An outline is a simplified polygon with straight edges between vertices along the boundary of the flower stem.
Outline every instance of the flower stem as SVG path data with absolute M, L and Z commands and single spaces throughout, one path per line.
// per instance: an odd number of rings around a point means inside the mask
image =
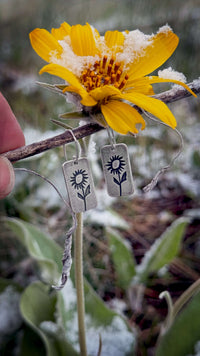
M 119 182 L 120 192 L 120 197 L 122 194 L 122 190 L 121 183 L 122 185 L 121 180 L 120 173 L 118 173 Z
M 86 198 L 84 190 L 84 188 L 82 188 L 82 192 L 84 199 L 84 208 L 86 212 Z
M 77 222 L 77 228 L 75 234 L 75 243 L 74 247 L 75 251 L 75 277 L 77 296 L 77 302 L 78 324 L 79 334 L 80 354 L 82 356 L 87 356 L 86 340 L 85 331 L 85 312 L 84 291 L 83 268 L 82 248 L 83 232 L 83 224 L 82 213 L 78 213 L 76 214 Z

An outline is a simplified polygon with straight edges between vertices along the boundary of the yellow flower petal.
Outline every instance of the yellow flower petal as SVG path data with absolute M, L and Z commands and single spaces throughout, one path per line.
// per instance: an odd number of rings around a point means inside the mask
M 102 101 L 103 99 L 112 97 L 117 95 L 119 98 L 121 95 L 121 94 L 120 90 L 114 87 L 109 85 L 105 85 L 105 86 L 100 87 L 90 91 L 90 95 L 97 101 Z
M 119 48 L 123 46 L 124 42 L 124 36 L 122 32 L 116 31 L 107 31 L 104 36 L 106 44 L 110 49 L 116 51 L 114 52 L 118 52 L 123 49 L 121 48 Z
M 121 134 L 127 134 L 128 132 L 137 133 L 139 132 L 135 126 L 137 124 L 141 124 L 143 130 L 145 127 L 145 122 L 141 115 L 133 108 L 129 105 L 119 101 L 113 100 L 108 103 L 109 104 L 103 105 L 101 105 L 101 110 L 104 117 L 109 126 L 114 130 Z
M 128 82 L 133 80 L 135 78 L 144 76 L 152 72 L 163 64 L 172 54 L 176 48 L 178 44 L 179 40 L 177 36 L 170 30 L 166 31 L 160 32 L 153 37 L 150 41 L 150 45 L 142 51 L 141 56 L 137 56 L 131 66 L 128 72 L 129 76 Z
M 52 28 L 51 33 L 57 40 L 62 40 L 68 35 L 70 35 L 71 27 L 68 23 L 64 22 L 64 24 L 63 22 L 59 28 Z
M 171 127 L 174 128 L 176 127 L 176 120 L 174 116 L 165 103 L 157 99 L 146 96 L 142 94 L 136 92 L 132 92 L 132 93 L 125 94 L 122 96 L 125 100 L 129 101 L 134 104 L 152 114 Z
M 87 24 L 83 26 L 78 24 L 79 25 L 72 26 L 71 31 L 70 38 L 71 36 L 71 45 L 75 54 L 79 56 L 93 56 L 98 53 L 97 50 L 93 33 L 91 26 Z
M 87 94 L 86 90 L 84 89 L 79 81 L 73 73 L 64 67 L 60 65 L 56 64 L 48 64 L 41 69 L 39 73 L 41 74 L 45 72 L 59 77 L 63 79 L 68 82 L 71 86 L 77 88 L 75 89 L 79 90 L 79 94 L 83 97 Z
M 124 89 L 123 90 L 124 93 L 133 92 L 133 90 L 137 92 L 139 92 L 145 95 L 153 95 L 155 94 L 153 89 L 151 85 L 150 84 L 149 77 L 140 77 L 142 78 L 137 78 L 131 81 L 129 81 L 128 86 L 126 82 Z
M 82 94 L 82 97 L 81 104 L 85 106 L 95 106 L 97 103 L 94 98 L 92 98 L 90 94 L 87 93 L 87 94 L 83 96 Z
M 161 78 L 157 76 L 152 76 L 147 79 L 149 79 L 149 83 L 151 84 L 158 83 L 171 82 L 179 85 L 184 87 L 187 90 L 195 97 L 197 97 L 197 95 L 190 89 L 188 85 L 180 81 L 172 79 L 169 79 Z
M 54 64 L 48 64 L 41 69 L 39 73 L 41 74 L 45 72 L 59 77 L 63 79 L 71 85 L 66 87 L 63 91 L 63 93 L 67 91 L 72 92 L 79 94 L 84 102 L 83 105 L 88 106 L 93 106 L 97 104 L 97 102 L 88 94 L 74 74 L 64 67 L 60 65 Z
M 85 106 L 94 106 L 98 103 L 90 96 L 90 94 L 86 92 L 88 91 L 83 91 L 81 87 L 81 89 L 76 87 L 70 86 L 66 87 L 63 91 L 63 93 L 68 92 L 76 93 L 77 94 L 81 96 L 82 97 L 81 104 Z
M 53 35 L 48 32 L 48 31 L 44 29 L 36 28 L 36 29 L 32 31 L 29 35 L 31 44 L 33 48 L 39 56 L 45 60 L 45 61 L 49 62 L 51 57 L 52 51 L 57 51 L 58 55 L 58 56 L 62 53 L 63 49 Z

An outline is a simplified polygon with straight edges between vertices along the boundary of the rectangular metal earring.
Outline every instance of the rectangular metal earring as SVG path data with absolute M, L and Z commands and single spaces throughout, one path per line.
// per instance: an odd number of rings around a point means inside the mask
M 131 195 L 134 191 L 133 179 L 131 169 L 127 146 L 122 143 L 120 144 L 115 144 L 107 145 L 101 148 L 101 156 L 103 167 L 104 174 L 107 187 L 108 194 L 113 197 L 126 196 Z
M 76 157 L 73 160 L 67 161 L 62 165 L 66 186 L 71 207 L 73 212 L 77 213 L 86 211 L 95 208 L 97 205 L 97 201 L 95 193 L 93 180 L 89 163 L 86 157 L 79 157 L 79 145 L 74 135 L 73 135 L 75 140 L 77 151 Z

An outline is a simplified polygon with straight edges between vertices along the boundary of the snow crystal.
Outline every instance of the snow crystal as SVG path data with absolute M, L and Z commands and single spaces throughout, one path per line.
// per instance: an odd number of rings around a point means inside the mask
M 125 36 L 123 52 L 118 53 L 116 57 L 116 61 L 123 62 L 124 62 L 126 66 L 128 64 L 133 62 L 133 60 L 139 56 L 141 56 L 145 48 L 151 44 L 151 40 L 152 36 L 148 35 L 146 35 L 142 32 L 138 30 L 135 30 L 128 33 L 124 32 L 124 38 Z
M 89 66 L 89 64 L 94 65 L 95 61 L 99 61 L 99 57 L 98 55 L 92 56 L 79 56 L 74 53 L 70 43 L 68 39 L 69 36 L 68 36 L 63 40 L 58 41 L 61 46 L 62 46 L 63 50 L 63 51 L 60 57 L 58 58 L 56 51 L 52 51 L 51 56 L 50 62 L 61 65 L 62 66 L 66 68 L 72 72 L 79 78 L 83 70 Z
M 99 36 L 101 37 L 96 37 L 95 39 L 96 45 L 100 52 L 101 52 L 102 56 L 103 58 L 103 56 L 108 54 L 109 50 L 105 42 L 104 36 Z M 111 56 L 111 51 L 110 54 Z
M 96 356 L 97 352 L 99 340 L 99 335 L 101 335 L 102 343 L 102 347 L 101 356 L 113 355 L 118 356 L 123 356 L 127 353 L 133 351 L 133 347 L 134 337 L 133 333 L 127 329 L 124 322 L 120 316 L 114 316 L 110 325 L 102 327 L 98 327 L 94 328 L 90 327 L 90 323 L 93 321 L 89 319 L 91 318 L 86 317 L 86 323 L 87 333 L 86 337 L 87 339 L 88 353 L 92 356 Z
M 157 31 L 158 35 L 160 33 L 166 33 L 166 34 L 170 31 L 174 32 L 173 31 L 172 28 L 167 24 L 159 28 L 159 30 Z
M 119 314 L 123 315 L 123 314 L 126 310 L 127 309 L 127 305 L 124 300 L 116 298 L 114 298 L 112 299 L 106 303 L 109 307 L 111 309 L 115 311 Z
M 87 214 L 85 214 L 85 218 L 86 220 L 96 224 L 101 225 L 108 227 L 115 227 L 119 228 L 124 229 L 128 228 L 128 223 L 122 218 L 118 214 L 111 210 L 109 211 L 104 211 L 99 209 L 97 210 L 98 209 L 90 211 L 92 210 L 87 211 Z M 99 193 L 104 195 L 104 191 L 99 191 Z
M 61 293 L 63 294 L 63 298 L 65 305 L 66 310 L 70 310 L 71 309 L 76 308 L 76 289 L 75 289 L 73 284 L 71 278 L 68 278 L 68 280 L 65 286 L 62 290 Z
M 132 63 L 133 61 L 134 60 L 143 55 L 146 48 L 148 46 L 152 44 L 152 41 L 155 35 L 154 34 L 150 35 L 147 35 L 140 31 L 141 30 L 135 29 L 137 30 L 131 31 L 128 33 L 124 32 L 125 39 L 124 44 L 123 52 L 117 54 L 116 60 L 120 62 L 121 61 L 122 61 L 127 65 L 128 63 Z M 160 27 L 157 33 L 163 33 L 167 34 L 168 32 L 173 30 L 167 25 Z
M 64 305 L 65 312 L 63 312 L 67 314 L 67 317 L 63 316 L 62 318 L 58 310 L 57 315 L 57 320 L 62 326 L 64 319 L 65 321 L 64 329 L 66 330 L 66 337 L 72 344 L 75 350 L 79 351 L 78 332 L 78 324 L 77 307 L 77 303 L 76 290 L 70 277 L 69 277 L 67 282 L 63 289 L 59 292 L 62 294 Z
M 189 189 L 192 194 L 197 195 L 199 194 L 199 182 L 198 178 L 197 180 L 192 177 L 189 174 L 185 173 L 181 173 L 183 174 L 179 174 L 176 176 L 177 180 L 179 183 L 183 188 L 183 189 L 187 190 Z
M 192 83 L 193 85 L 193 89 L 194 89 L 198 90 L 200 86 L 200 76 L 197 80 L 196 78 Z
M 186 82 L 186 78 L 183 73 L 182 73 L 174 70 L 170 67 L 168 68 L 167 68 L 163 70 L 159 70 L 158 72 L 158 76 L 163 79 L 170 79 L 180 81 L 184 83 Z
M 59 134 L 63 133 L 63 129 L 51 130 L 46 130 L 45 132 L 41 132 L 41 130 L 34 128 L 30 126 L 27 126 L 24 130 L 25 140 L 26 138 L 26 144 L 28 145 L 34 142 L 39 142 L 37 141 L 44 140 L 50 138 L 55 135 L 59 135 Z M 32 158 L 35 159 L 34 155 L 33 157 L 29 157 L 30 160 Z
M 125 45 L 132 47 L 133 47 L 132 50 L 136 51 L 134 52 L 139 52 L 145 48 L 151 43 L 150 40 L 152 36 L 144 34 L 144 33 L 139 30 L 134 30 L 125 35 Z
M 190 356 L 200 356 L 200 341 L 198 340 L 195 345 L 194 349 L 195 351 L 193 352 L 196 352 L 192 355 L 191 354 L 186 356 Z
M 12 286 L 8 286 L 0 295 L 0 313 L 1 317 L 0 322 L 0 344 L 3 342 L 4 338 L 8 336 L 18 329 L 20 326 L 22 322 L 22 320 L 19 309 L 19 303 L 20 295 Z
M 57 333 L 58 333 L 59 329 L 59 326 L 55 323 L 51 321 L 44 321 L 40 323 L 40 328 L 45 332 L 50 335 L 52 334 L 53 335 Z
M 91 156 L 96 154 L 96 143 L 93 138 L 94 137 L 91 137 L 88 148 L 88 155 L 90 158 L 90 154 Z

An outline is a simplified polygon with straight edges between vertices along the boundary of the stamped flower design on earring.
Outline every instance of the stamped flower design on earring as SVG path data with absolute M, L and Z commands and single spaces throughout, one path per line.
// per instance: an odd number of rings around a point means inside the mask
M 123 172 L 125 164 L 125 161 L 122 156 L 118 155 L 113 155 L 107 163 L 106 165 L 107 169 L 110 173 L 114 175 L 116 174 L 118 177 L 118 179 L 114 177 L 113 178 L 114 183 L 118 185 L 120 190 L 120 197 L 122 194 L 122 183 L 126 181 L 127 179 L 127 175 L 126 171 L 121 175 L 122 171 Z
M 78 192 L 77 193 L 78 198 L 82 200 L 83 200 L 85 210 L 87 210 L 86 202 L 86 198 L 90 193 L 90 184 L 87 185 L 88 177 L 88 175 L 84 169 L 77 169 L 79 170 L 75 170 L 70 179 L 70 182 L 73 188 L 78 191 L 79 189 L 83 192 L 82 193 Z M 85 188 L 86 184 L 87 186 L 85 190 Z

